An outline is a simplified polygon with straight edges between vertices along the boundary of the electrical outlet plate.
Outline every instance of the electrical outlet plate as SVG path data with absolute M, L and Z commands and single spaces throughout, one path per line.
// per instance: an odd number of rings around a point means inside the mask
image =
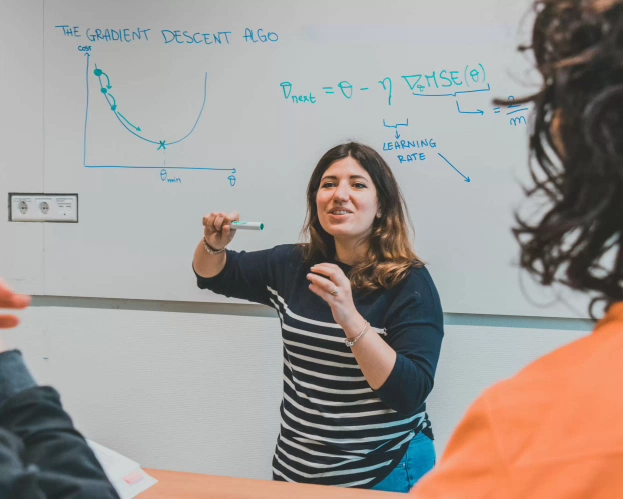
M 55 222 L 78 223 L 78 194 L 49 194 L 41 193 L 37 194 L 29 193 L 9 193 L 9 221 L 14 222 Z

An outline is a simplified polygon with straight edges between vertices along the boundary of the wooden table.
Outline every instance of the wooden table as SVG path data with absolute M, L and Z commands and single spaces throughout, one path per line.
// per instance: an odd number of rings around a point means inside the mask
M 397 494 L 393 493 L 356 489 L 347 489 L 315 485 L 297 484 L 264 480 L 256 480 L 149 469 L 144 469 L 147 473 L 157 479 L 158 483 L 138 496 L 139 499 L 195 499 L 202 498 L 235 499 L 249 498 L 266 499 L 391 499 L 396 499 Z

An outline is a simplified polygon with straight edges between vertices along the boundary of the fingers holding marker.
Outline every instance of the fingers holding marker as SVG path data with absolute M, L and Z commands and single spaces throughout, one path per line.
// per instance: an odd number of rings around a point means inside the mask
M 239 220 L 239 216 L 238 212 L 234 211 L 234 212 L 228 214 L 224 214 L 224 224 L 226 224 L 230 229 L 234 229 L 235 228 L 231 227 L 232 222 L 240 221 Z
M 208 215 L 203 217 L 203 224 L 206 235 L 216 232 L 216 230 L 214 226 L 214 221 L 216 217 L 217 213 L 211 213 Z
M 233 238 L 237 230 L 264 231 L 264 224 L 261 222 L 240 221 L 240 215 L 236 210 L 230 213 L 218 212 L 213 212 L 203 217 L 204 235 L 208 244 L 217 249 L 226 246 Z
M 223 228 L 224 225 L 229 225 L 231 221 L 238 220 L 239 216 L 237 212 L 233 212 L 228 214 L 221 212 L 213 212 L 208 215 L 204 216 L 202 222 L 205 229 L 208 233 L 213 233 L 220 232 Z
M 237 212 L 233 212 L 229 214 L 223 214 L 223 219 L 221 223 L 221 230 L 222 238 L 228 242 L 232 240 L 235 234 L 235 229 L 231 226 L 232 222 L 238 220 L 239 216 Z
M 220 213 L 217 213 L 215 218 L 214 221 L 214 227 L 217 232 L 223 231 L 222 230 L 223 224 L 226 218 L 226 214 L 218 212 Z
M 220 212 L 214 212 L 203 217 L 203 224 L 207 234 L 211 234 L 220 232 L 227 233 L 238 230 L 263 231 L 265 227 L 264 223 L 260 222 L 241 221 L 238 212 L 234 212 L 227 214 Z
M 218 250 L 226 247 L 235 235 L 235 231 L 231 225 L 232 222 L 239 220 L 239 213 L 235 211 L 230 213 L 218 212 L 213 212 L 208 215 L 203 217 L 204 233 L 205 242 L 214 250 Z

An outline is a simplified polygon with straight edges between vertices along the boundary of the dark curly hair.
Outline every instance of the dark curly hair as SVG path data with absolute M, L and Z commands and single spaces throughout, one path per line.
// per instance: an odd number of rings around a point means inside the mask
M 521 246 L 520 265 L 545 285 L 560 282 L 576 290 L 594 293 L 589 312 L 594 319 L 594 305 L 603 300 L 607 307 L 623 298 L 623 0 L 537 0 L 534 5 L 536 17 L 532 34 L 532 46 L 519 48 L 532 51 L 544 82 L 539 92 L 520 101 L 533 103 L 530 137 L 530 170 L 533 186 L 525 189 L 527 197 L 545 197 L 545 212 L 532 222 L 516 213 L 517 226 L 512 230 Z

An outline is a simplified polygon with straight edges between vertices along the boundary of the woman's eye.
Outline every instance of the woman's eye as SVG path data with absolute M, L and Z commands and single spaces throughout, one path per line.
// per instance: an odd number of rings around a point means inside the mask
M 329 181 L 322 184 L 323 189 L 324 188 L 329 187 L 333 187 L 334 185 L 334 183 Z
M 362 189 L 368 187 L 365 184 L 361 183 L 357 183 L 353 184 L 354 187 L 358 189 Z

